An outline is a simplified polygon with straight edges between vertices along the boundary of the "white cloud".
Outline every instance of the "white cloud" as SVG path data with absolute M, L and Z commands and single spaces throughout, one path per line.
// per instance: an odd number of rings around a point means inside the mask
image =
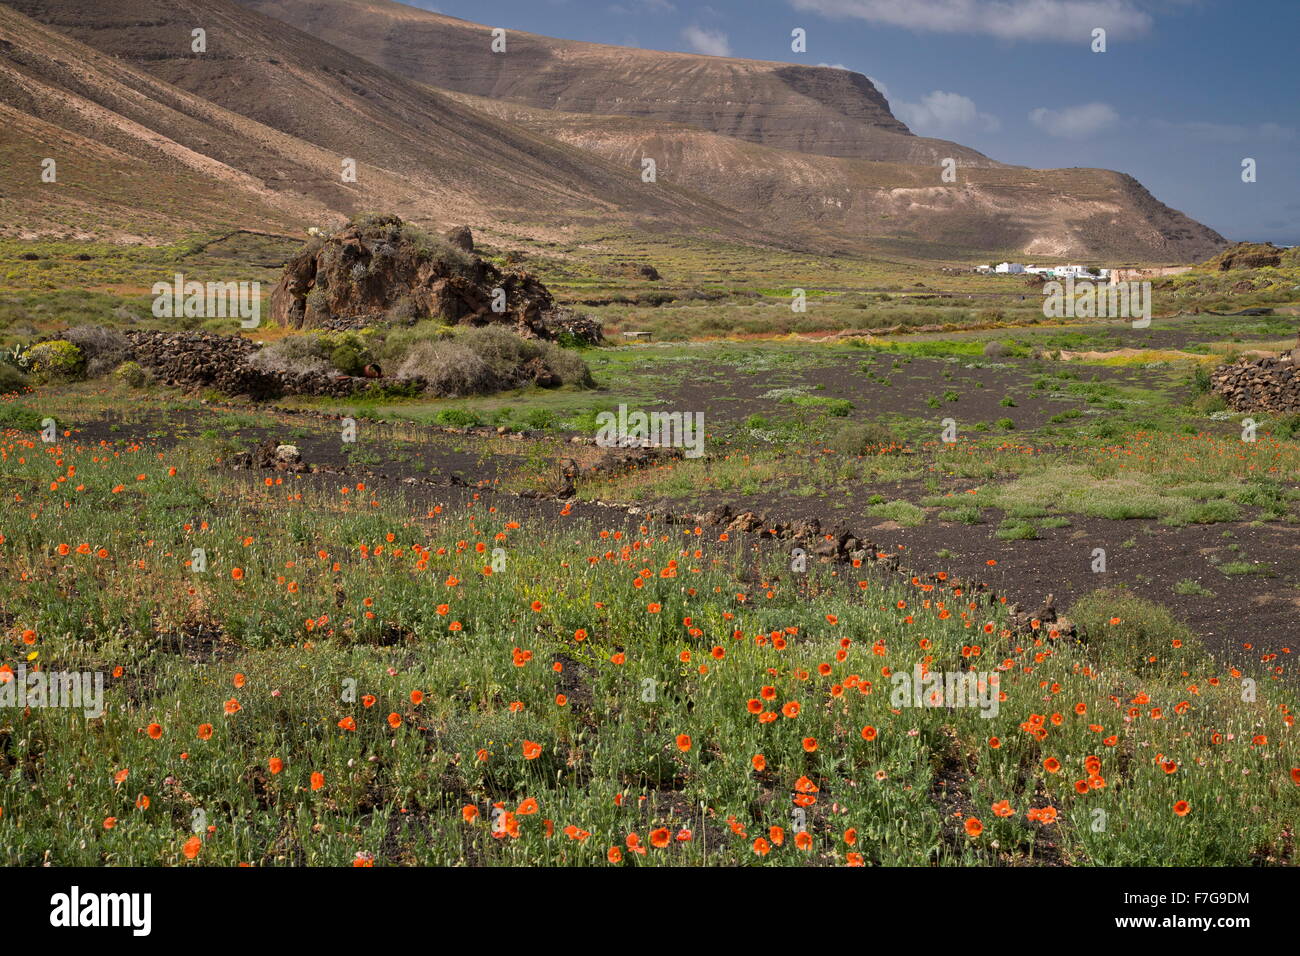
M 821 62 L 817 66 L 828 68 L 842 70 L 846 70 L 850 69 L 844 64 L 840 63 L 831 63 Z
M 1133 0 L 789 0 L 795 9 L 819 13 L 829 17 L 854 17 L 881 24 L 926 32 L 986 35 L 1008 40 L 1040 40 L 1086 43 L 1091 42 L 1091 31 L 1097 27 L 1106 28 L 1109 39 L 1145 34 L 1152 27 L 1152 17 L 1134 4 Z
M 710 31 L 698 26 L 692 25 L 682 30 L 682 37 L 689 45 L 694 52 L 715 56 L 727 57 L 731 55 L 730 43 L 726 35 L 720 31 Z
M 1297 138 L 1297 130 L 1271 122 L 1260 123 L 1252 126 L 1198 121 L 1174 122 L 1156 118 L 1152 126 L 1163 131 L 1176 134 L 1184 134 L 1193 139 L 1220 144 L 1231 144 L 1251 142 L 1276 143 L 1291 142 Z
M 1051 136 L 1068 139 L 1085 139 L 1116 124 L 1119 118 L 1115 110 L 1106 103 L 1095 102 L 1068 107 L 1058 110 L 1039 108 L 1032 110 L 1028 115 L 1030 122 Z
M 997 117 L 978 110 L 974 101 L 960 94 L 936 90 L 923 97 L 920 103 L 900 102 L 892 105 L 894 113 L 915 132 L 925 135 L 949 136 L 967 132 L 992 132 L 1000 128 L 1000 122 Z M 888 100 L 888 95 L 877 83 L 877 87 Z
M 610 13 L 620 15 L 633 15 L 645 13 L 664 14 L 676 12 L 676 6 L 668 0 L 626 0 L 626 2 L 613 4 L 608 7 Z

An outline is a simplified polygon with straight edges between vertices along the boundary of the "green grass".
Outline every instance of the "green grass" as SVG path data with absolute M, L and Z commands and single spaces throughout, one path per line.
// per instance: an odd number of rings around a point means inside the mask
M 1271 569 L 1266 565 L 1260 563 L 1248 561 L 1233 561 L 1217 564 L 1218 569 L 1224 574 L 1230 576 L 1257 575 L 1271 576 Z

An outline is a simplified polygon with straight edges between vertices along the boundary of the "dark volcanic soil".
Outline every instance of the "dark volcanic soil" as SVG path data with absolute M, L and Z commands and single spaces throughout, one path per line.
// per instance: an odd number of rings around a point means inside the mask
M 903 565 L 916 571 L 947 571 L 961 580 L 985 582 L 1010 600 L 1035 607 L 1050 592 L 1061 609 L 1097 588 L 1124 584 L 1143 597 L 1166 606 L 1191 627 L 1223 661 L 1257 666 L 1263 654 L 1279 655 L 1269 666 L 1286 665 L 1300 616 L 1300 537 L 1292 527 L 1277 523 L 1232 522 L 1173 528 L 1148 520 L 1120 521 L 1073 516 L 1069 527 L 1041 528 L 1037 539 L 1002 540 L 996 537 L 999 516 L 987 510 L 982 523 L 972 526 L 940 522 L 933 508 L 925 524 L 912 528 L 868 515 L 868 498 L 875 493 L 915 500 L 927 494 L 919 481 L 811 496 L 795 493 L 752 496 L 705 490 L 689 499 L 638 501 L 639 510 L 660 514 L 692 515 L 726 503 L 734 513 L 753 511 L 772 521 L 817 517 L 826 531 L 847 529 L 872 543 L 876 551 L 903 552 Z M 563 503 L 551 498 L 519 497 L 496 488 L 502 477 L 524 473 L 538 467 L 538 488 L 545 485 L 547 463 L 573 452 L 561 439 L 448 434 L 438 429 L 389 430 L 363 421 L 361 429 L 372 429 L 359 457 L 338 439 L 338 423 L 324 417 L 258 410 L 259 424 L 222 425 L 221 410 L 184 411 L 116 426 L 104 420 L 74 425 L 74 440 L 82 444 L 146 441 L 162 449 L 182 437 L 214 430 L 249 449 L 271 439 L 298 445 L 304 460 L 322 470 L 296 478 L 332 489 L 341 481 L 379 481 L 399 487 L 415 503 L 494 503 L 546 519 L 557 519 Z M 623 508 L 575 502 L 569 514 L 589 517 L 609 527 L 633 527 L 641 520 Z M 1262 565 L 1264 572 L 1229 576 L 1220 566 L 1242 560 Z M 1106 550 L 1107 571 L 1095 574 L 1090 568 L 1096 547 Z M 1181 594 L 1192 581 L 1210 594 Z M 249 480 L 260 480 L 270 472 L 252 471 Z

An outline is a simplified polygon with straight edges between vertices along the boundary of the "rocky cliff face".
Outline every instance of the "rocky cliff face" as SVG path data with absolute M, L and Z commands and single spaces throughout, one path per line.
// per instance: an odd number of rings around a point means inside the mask
M 630 116 L 681 124 L 763 145 L 817 155 L 908 162 L 928 162 L 951 156 L 965 165 L 998 165 L 977 151 L 953 143 L 914 136 L 891 112 L 886 100 L 864 75 L 845 70 L 762 61 L 618 47 L 571 41 L 508 29 L 506 53 L 492 53 L 488 27 L 383 0 L 355 3 L 332 0 L 238 0 L 245 5 L 282 20 L 394 72 L 440 88 L 569 113 Z

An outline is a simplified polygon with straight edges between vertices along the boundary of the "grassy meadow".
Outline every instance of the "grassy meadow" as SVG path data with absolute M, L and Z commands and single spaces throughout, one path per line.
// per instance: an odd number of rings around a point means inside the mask
M 1251 349 L 1282 349 L 1294 330 L 1295 278 L 1286 270 L 1251 270 L 1249 296 L 1207 273 L 1158 283 L 1156 323 L 1142 336 L 1122 322 L 1045 322 L 1039 292 L 1017 279 L 964 276 L 907 261 L 841 262 L 677 239 L 589 238 L 488 256 L 536 270 L 561 300 L 605 321 L 611 344 L 577 351 L 595 384 L 516 388 L 468 397 L 285 398 L 273 408 L 224 395 L 112 380 L 26 384 L 0 399 L 0 854 L 6 865 L 586 865 L 1058 865 L 1255 866 L 1293 863 L 1300 776 L 1285 622 L 1261 638 L 1247 614 L 1295 600 L 1297 584 L 1284 540 L 1300 518 L 1300 419 L 1260 414 L 1258 441 L 1242 442 L 1240 417 L 1208 390 L 1208 370 Z M 0 344 L 9 347 L 80 324 L 150 328 L 147 288 L 176 271 L 227 278 L 232 261 L 270 288 L 286 245 L 273 237 L 239 236 L 135 248 L 0 240 Z M 566 458 L 595 459 L 571 441 L 616 406 L 704 411 L 709 453 L 582 475 L 571 497 L 540 495 Z M 789 543 L 692 519 L 719 502 L 865 530 L 876 551 L 850 561 L 793 561 Z M 102 675 L 102 709 L 21 705 L 3 696 L 35 672 Z M 1166 534 L 1193 568 L 1156 581 L 1154 562 L 1123 582 L 1087 573 L 1086 554 L 1104 538 L 1116 564 Z M 1071 580 L 1061 626 L 1013 612 L 1044 596 L 1031 566 L 1003 574 L 1009 544 Z M 268 439 L 296 442 L 328 467 L 301 472 L 231 468 Z M 916 676 L 968 677 L 985 704 L 931 706 Z M 337 415 L 361 421 L 361 444 L 338 451 Z M 1237 631 L 1231 645 L 1190 623 L 1217 614 Z M 1204 311 L 1263 304 L 1280 314 L 1223 319 Z M 660 281 L 629 276 L 627 263 L 656 265 Z M 623 329 L 653 331 L 650 344 L 623 345 Z M 794 287 L 810 291 L 806 314 L 789 309 Z

